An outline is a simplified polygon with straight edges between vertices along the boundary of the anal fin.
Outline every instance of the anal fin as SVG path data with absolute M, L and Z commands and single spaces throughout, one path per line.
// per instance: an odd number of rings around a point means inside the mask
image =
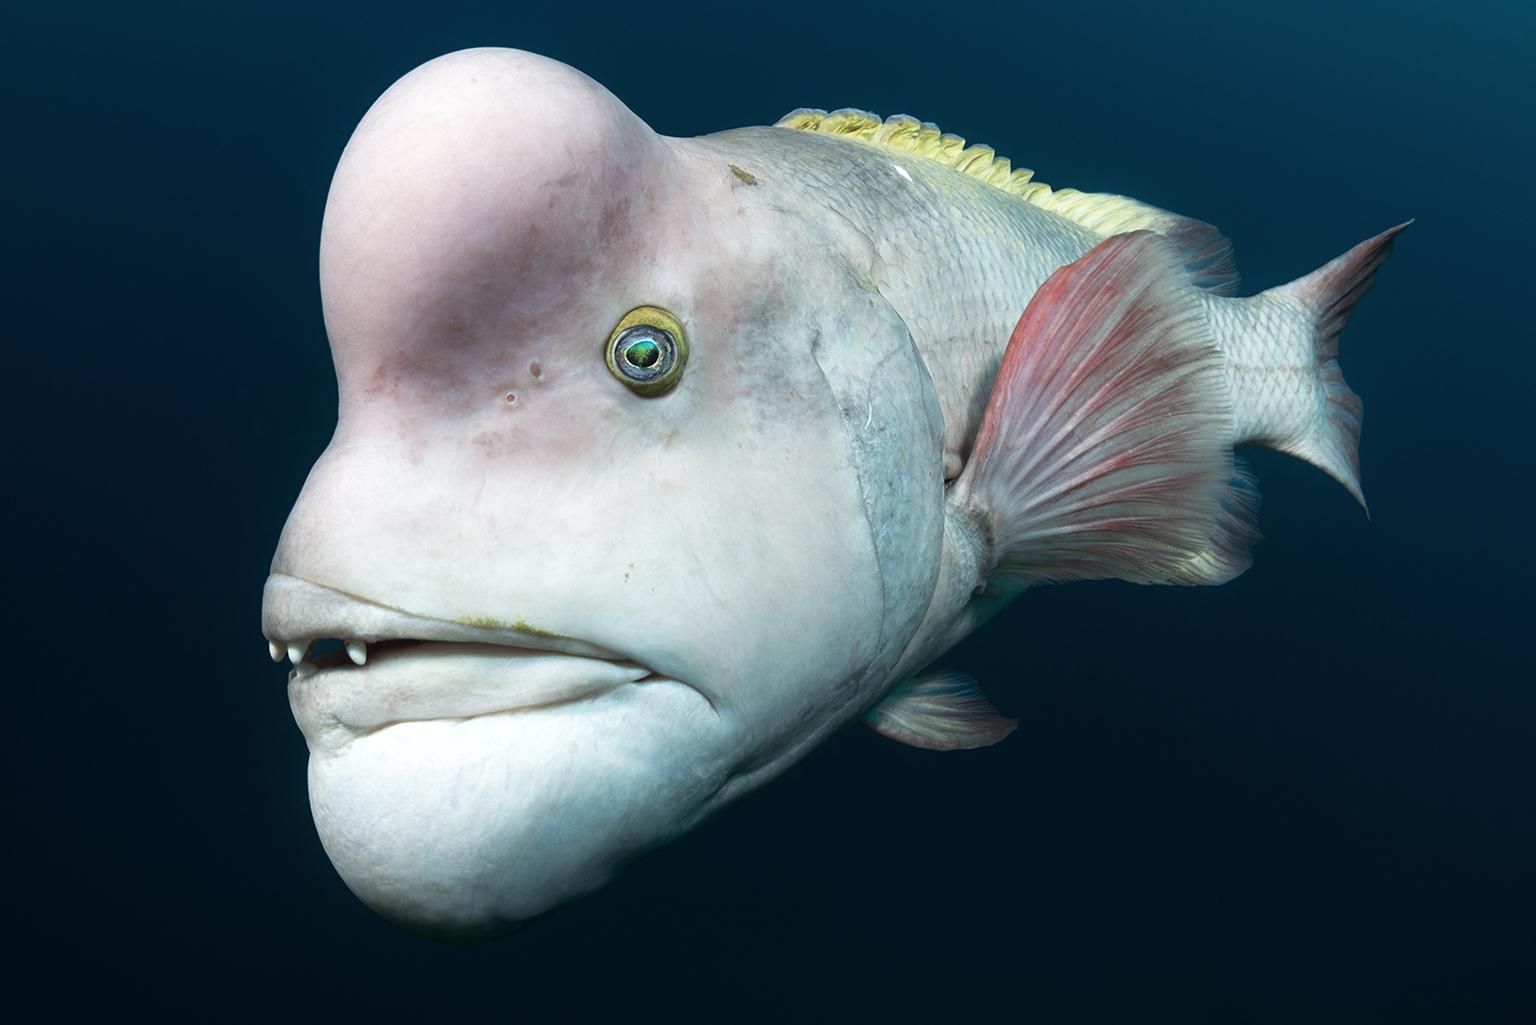
M 974 678 L 961 672 L 946 670 L 922 675 L 900 686 L 865 716 L 865 723 L 882 735 L 912 746 L 934 750 L 971 749 L 993 745 L 1008 736 L 1017 726 L 1016 720 L 1003 718 L 980 691 Z

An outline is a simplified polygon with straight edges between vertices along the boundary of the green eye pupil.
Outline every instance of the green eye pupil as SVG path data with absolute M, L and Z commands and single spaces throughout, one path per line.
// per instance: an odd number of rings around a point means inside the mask
M 625 361 L 638 368 L 648 368 L 652 366 L 660 359 L 661 353 L 660 346 L 653 340 L 646 339 L 637 341 L 629 346 L 624 353 Z

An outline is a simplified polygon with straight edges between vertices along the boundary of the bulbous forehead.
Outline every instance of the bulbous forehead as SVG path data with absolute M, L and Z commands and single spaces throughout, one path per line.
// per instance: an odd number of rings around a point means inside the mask
M 655 215 L 675 175 L 676 158 L 665 142 L 602 86 L 564 64 L 519 51 L 481 48 L 447 55 L 410 72 L 386 92 L 366 114 L 345 150 L 332 183 L 322 234 L 321 281 L 329 325 L 345 334 L 449 303 L 459 319 L 515 301 L 524 317 L 569 300 L 569 282 L 613 277 L 637 267 L 665 218 Z

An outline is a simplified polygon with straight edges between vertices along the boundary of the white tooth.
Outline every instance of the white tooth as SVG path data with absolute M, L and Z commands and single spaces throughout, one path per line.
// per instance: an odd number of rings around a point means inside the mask
M 285 655 L 284 648 L 273 641 L 268 641 L 269 654 L 273 662 L 281 662 Z
M 300 661 L 293 670 L 294 674 L 297 678 L 302 679 L 316 672 L 317 668 L 314 664 L 306 661 Z
M 304 660 L 309 644 L 305 640 L 297 643 L 291 643 L 287 645 L 287 654 L 290 661 L 294 666 L 298 666 Z
M 367 651 L 366 642 L 359 640 L 347 640 L 345 645 L 348 656 L 355 665 L 360 666 L 365 665 L 367 658 Z

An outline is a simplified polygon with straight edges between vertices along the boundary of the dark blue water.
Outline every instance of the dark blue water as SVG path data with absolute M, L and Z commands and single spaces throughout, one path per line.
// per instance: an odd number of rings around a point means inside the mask
M 26 948 L 13 979 L 69 1010 L 461 1020 L 1031 1020 L 1049 1022 L 1536 1021 L 1536 682 L 1530 650 L 1531 258 L 1536 15 L 1527 3 L 1069 5 L 573 4 L 548 14 L 510 3 L 263 4 L 74 5 L 67 13 L 9 12 L 4 161 L 9 535 L 8 932 Z M 1267 452 L 1254 458 L 1267 501 L 1255 569 L 1219 590 L 1083 585 L 1033 592 L 954 655 L 1022 725 L 1003 746 L 972 754 L 920 753 L 851 727 L 776 784 L 631 869 L 599 896 L 498 944 L 456 948 L 414 939 L 377 920 L 339 883 L 315 838 L 305 798 L 305 750 L 257 628 L 260 588 L 280 525 L 334 419 L 334 386 L 319 313 L 314 252 L 329 173 L 357 118 L 394 78 L 437 53 L 485 43 L 527 48 L 567 61 L 605 83 L 658 130 L 680 136 L 771 120 L 801 105 L 911 113 L 993 146 L 1053 184 L 1123 192 L 1219 224 L 1234 241 L 1250 289 L 1290 280 L 1386 226 L 1417 217 L 1344 337 L 1344 368 L 1368 404 L 1363 455 L 1371 521 L 1322 473 Z

